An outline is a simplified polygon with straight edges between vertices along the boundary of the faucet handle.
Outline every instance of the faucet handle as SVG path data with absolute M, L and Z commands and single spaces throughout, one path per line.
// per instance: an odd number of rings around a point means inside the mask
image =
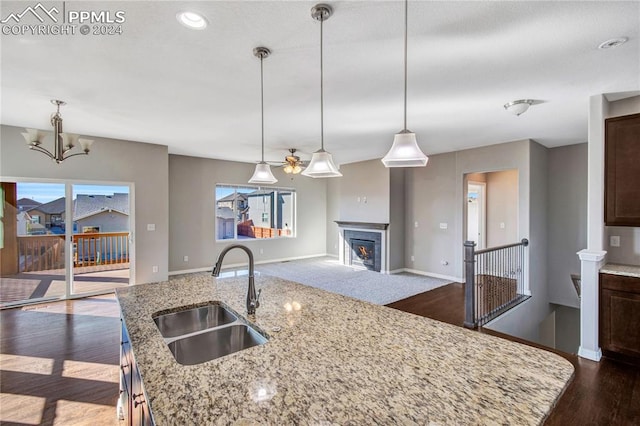
M 255 308 L 258 308 L 260 305 L 259 301 L 261 293 L 261 289 L 259 289 L 255 300 Z

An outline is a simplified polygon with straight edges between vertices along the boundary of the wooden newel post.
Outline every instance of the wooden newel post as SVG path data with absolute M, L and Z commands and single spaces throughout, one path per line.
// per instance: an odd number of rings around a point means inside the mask
M 473 329 L 477 328 L 477 322 L 475 308 L 476 305 L 475 300 L 475 242 L 471 241 L 464 241 L 465 255 L 464 259 L 465 269 L 465 316 L 464 327 Z

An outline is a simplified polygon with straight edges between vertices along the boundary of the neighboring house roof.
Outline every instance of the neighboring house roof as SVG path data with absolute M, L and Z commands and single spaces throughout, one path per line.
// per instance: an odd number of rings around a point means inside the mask
M 218 200 L 218 202 L 234 201 L 239 199 L 247 201 L 246 200 L 248 195 L 243 193 L 239 193 L 235 192 L 237 193 L 230 194 Z
M 232 209 L 228 207 L 217 207 L 216 217 L 222 219 L 232 219 L 234 218 L 234 214 Z
M 43 204 L 35 200 L 28 198 L 21 198 L 17 200 L 16 205 L 20 211 L 26 211 L 28 210 L 36 207 L 41 205 Z
M 102 214 L 116 213 L 121 215 L 128 216 L 126 213 L 113 209 L 105 209 L 98 211 L 90 212 L 82 216 L 75 216 L 73 220 L 76 221 L 82 220 L 87 218 L 90 217 Z
M 104 211 L 114 211 L 125 215 L 129 215 L 129 195 L 125 193 L 116 193 L 112 195 L 96 195 L 78 194 L 74 202 L 74 220 L 77 220 L 91 216 Z
M 60 214 L 64 213 L 65 209 L 65 197 L 62 197 L 47 203 L 42 204 L 36 207 L 28 209 L 27 211 L 32 211 L 36 210 L 43 213 L 48 214 Z

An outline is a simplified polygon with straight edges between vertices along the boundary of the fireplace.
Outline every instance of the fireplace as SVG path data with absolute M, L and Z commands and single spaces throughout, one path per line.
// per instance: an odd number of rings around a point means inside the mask
M 343 230 L 344 244 L 344 252 L 343 263 L 346 265 L 360 266 L 372 271 L 381 272 L 382 264 L 382 256 L 383 252 L 382 245 L 382 234 L 378 232 L 354 230 L 350 229 Z
M 361 266 L 371 270 L 375 270 L 375 241 L 352 238 L 349 242 L 351 250 L 350 253 L 350 265 L 355 266 Z

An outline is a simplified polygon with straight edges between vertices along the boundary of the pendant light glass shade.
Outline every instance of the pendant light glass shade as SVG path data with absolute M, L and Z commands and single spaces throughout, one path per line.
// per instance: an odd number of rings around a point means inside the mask
M 331 154 L 323 149 L 321 149 L 313 153 L 311 161 L 307 168 L 300 174 L 310 177 L 315 178 L 338 177 L 342 176 L 338 169 L 334 163 Z
M 333 11 L 329 5 L 323 4 L 318 4 L 311 9 L 311 15 L 314 20 L 320 21 L 320 63 L 321 111 L 321 148 L 317 151 L 313 153 L 312 158 L 308 166 L 302 173 L 302 175 L 314 178 L 342 177 L 342 175 L 334 163 L 331 154 L 324 150 L 323 110 L 323 22 L 330 17 Z
M 428 157 L 421 151 L 417 143 L 415 133 L 408 131 L 406 129 L 395 135 L 392 147 L 382 160 L 385 167 L 421 167 L 426 165 L 428 161 Z
M 261 89 L 261 133 L 262 137 L 261 146 L 261 161 L 256 166 L 254 173 L 248 182 L 254 184 L 272 184 L 277 182 L 277 180 L 272 173 L 270 166 L 264 160 L 264 105 L 263 62 L 264 58 L 268 57 L 271 53 L 269 49 L 265 47 L 256 47 L 253 51 L 254 56 L 258 57 L 260 61 Z
M 391 148 L 382 160 L 383 164 L 388 168 L 393 167 L 421 167 L 426 165 L 428 161 L 428 157 L 423 153 L 417 143 L 416 137 L 415 133 L 407 130 L 407 52 L 408 12 L 408 0 L 405 0 L 405 20 L 404 43 L 404 127 L 402 131 L 396 134 Z
M 272 184 L 277 182 L 277 180 L 272 173 L 270 166 L 265 162 L 261 162 L 256 165 L 254 173 L 248 183 L 259 184 Z

